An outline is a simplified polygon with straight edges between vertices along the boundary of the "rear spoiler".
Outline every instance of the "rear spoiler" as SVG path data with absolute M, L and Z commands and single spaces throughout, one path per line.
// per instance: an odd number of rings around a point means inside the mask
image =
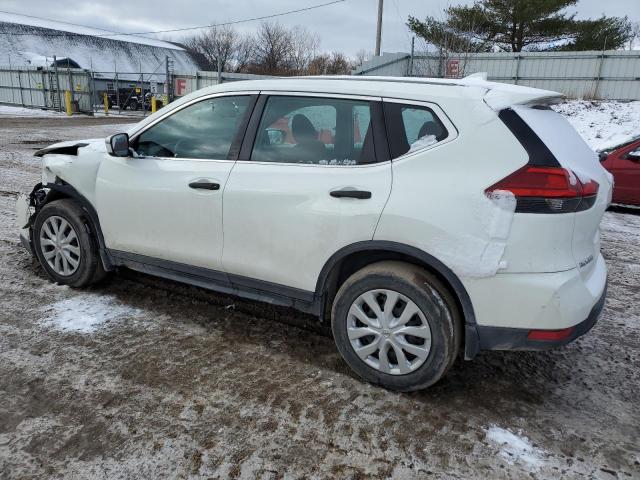
M 499 111 L 514 106 L 539 105 L 548 105 L 561 102 L 565 96 L 562 93 L 517 85 L 487 81 L 487 72 L 480 72 L 465 77 L 459 81 L 461 85 L 476 86 L 488 89 L 483 98 L 486 104 L 495 111 Z

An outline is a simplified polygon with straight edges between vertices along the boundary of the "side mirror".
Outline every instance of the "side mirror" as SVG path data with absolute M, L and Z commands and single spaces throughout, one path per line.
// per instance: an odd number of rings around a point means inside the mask
M 608 157 L 608 153 L 602 151 L 598 153 L 599 160 L 600 162 L 604 162 Z
M 633 161 L 640 162 L 640 149 L 632 151 L 628 153 L 627 152 L 626 158 L 629 160 Z
M 107 138 L 107 149 L 109 154 L 113 156 L 120 157 L 126 157 L 130 155 L 129 148 L 129 137 L 127 133 L 119 133 L 111 136 Z

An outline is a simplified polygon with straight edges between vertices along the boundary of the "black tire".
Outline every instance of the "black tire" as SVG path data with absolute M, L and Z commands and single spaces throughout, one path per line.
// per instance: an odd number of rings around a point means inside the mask
M 33 228 L 33 245 L 37 258 L 49 277 L 58 284 L 79 288 L 95 284 L 107 276 L 99 255 L 99 248 L 86 214 L 78 204 L 69 199 L 61 199 L 46 204 L 37 214 Z M 75 271 L 69 275 L 62 275 L 56 272 L 45 259 L 41 241 L 41 232 L 45 221 L 53 216 L 62 217 L 70 224 L 77 236 L 77 245 L 80 249 L 79 263 Z
M 453 297 L 446 287 L 433 275 L 419 267 L 398 261 L 384 261 L 367 266 L 355 273 L 344 282 L 336 294 L 332 310 L 332 331 L 338 350 L 346 362 L 360 377 L 369 382 L 393 390 L 407 392 L 427 388 L 442 378 L 455 361 L 461 344 L 462 328 L 461 317 Z M 424 363 L 410 373 L 400 374 L 385 373 L 369 365 L 357 355 L 349 339 L 347 329 L 348 313 L 354 301 L 365 292 L 377 289 L 387 289 L 400 293 L 415 303 L 423 313 L 431 331 L 431 347 Z
M 137 111 L 138 109 L 138 104 L 137 100 L 133 99 L 135 100 L 131 100 L 128 105 L 131 111 Z

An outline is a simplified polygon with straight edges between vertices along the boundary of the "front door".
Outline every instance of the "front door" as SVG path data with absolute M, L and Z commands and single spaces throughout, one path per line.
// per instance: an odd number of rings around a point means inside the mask
M 614 177 L 614 194 L 613 202 L 618 203 L 636 205 L 640 205 L 640 142 L 637 141 L 613 153 L 615 156 L 612 160 L 611 172 Z
M 309 292 L 314 291 L 319 273 L 330 256 L 342 247 L 360 241 L 371 240 L 391 187 L 391 165 L 386 151 L 374 142 L 374 135 L 384 142 L 384 132 L 375 129 L 381 126 L 381 108 L 378 99 L 271 95 L 261 98 L 257 105 L 265 104 L 263 109 L 257 108 L 248 131 L 255 129 L 255 138 L 248 138 L 243 145 L 240 159 L 233 167 L 224 194 L 224 232 L 223 265 L 233 283 L 242 284 L 248 277 L 273 284 L 282 285 Z
M 132 138 L 131 146 L 135 153 L 129 157 L 114 157 L 106 154 L 97 174 L 96 204 L 106 245 L 109 249 L 218 270 L 220 266 L 222 249 L 222 193 L 233 165 L 254 97 L 247 95 L 213 97 L 199 100 L 178 109 Z

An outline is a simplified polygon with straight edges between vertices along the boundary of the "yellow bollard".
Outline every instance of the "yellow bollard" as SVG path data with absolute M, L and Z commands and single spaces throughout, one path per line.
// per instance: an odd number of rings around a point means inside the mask
M 151 98 L 151 109 L 152 113 L 155 113 L 157 109 L 156 99 L 155 95 L 152 95 Z
M 105 115 L 108 115 L 109 111 L 109 105 L 108 96 L 106 92 L 103 95 L 103 99 Z
M 66 92 L 65 90 L 65 99 L 66 113 L 69 117 L 73 114 L 72 110 L 71 97 L 71 93 L 68 89 Z

